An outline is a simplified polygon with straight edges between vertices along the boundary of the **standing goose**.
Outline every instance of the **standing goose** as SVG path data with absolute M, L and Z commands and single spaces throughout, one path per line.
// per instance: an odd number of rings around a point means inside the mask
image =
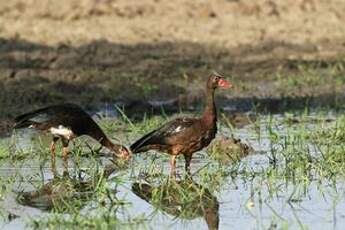
M 81 108 L 77 105 L 69 103 L 46 107 L 21 115 L 15 118 L 15 122 L 14 129 L 27 128 L 34 128 L 41 131 L 50 133 L 54 136 L 51 145 L 52 168 L 55 172 L 55 144 L 60 139 L 63 146 L 63 158 L 66 165 L 67 163 L 68 147 L 69 143 L 73 138 L 84 135 L 87 135 L 93 138 L 103 146 L 107 148 L 120 157 L 124 159 L 129 159 L 129 152 L 124 146 L 112 143 L 92 118 Z
M 170 175 L 175 175 L 176 162 L 176 158 L 178 155 L 183 154 L 185 159 L 185 170 L 190 174 L 190 164 L 193 153 L 200 150 L 208 145 L 215 137 L 217 130 L 217 124 L 216 126 L 217 118 L 216 109 L 214 101 L 214 93 L 216 88 L 229 88 L 233 86 L 228 82 L 221 75 L 214 73 L 209 76 L 206 86 L 206 106 L 202 116 L 199 118 L 177 118 L 165 124 L 159 128 L 145 135 L 129 147 L 133 153 L 145 152 L 149 150 L 157 150 L 165 152 L 171 155 L 170 166 Z

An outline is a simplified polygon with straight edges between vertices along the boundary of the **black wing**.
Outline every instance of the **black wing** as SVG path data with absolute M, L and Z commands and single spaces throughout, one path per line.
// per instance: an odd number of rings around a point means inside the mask
M 22 128 L 26 128 L 33 124 L 35 122 L 42 121 L 40 122 L 48 120 L 48 116 L 47 111 L 48 109 L 48 112 L 50 107 L 46 107 L 24 114 L 21 115 L 16 117 L 15 120 L 14 128 L 17 129 Z
M 163 145 L 166 144 L 166 139 L 167 137 L 171 138 L 175 135 L 180 134 L 187 128 L 195 124 L 196 119 L 190 118 L 178 118 L 169 122 L 157 129 L 145 135 L 130 146 L 131 151 L 134 153 L 141 152 L 143 147 L 150 145 L 159 144 Z
M 64 103 L 66 104 L 61 104 L 47 107 L 19 116 L 15 118 L 15 122 L 14 129 L 33 127 L 39 130 L 47 130 L 52 127 L 57 127 L 61 125 L 72 129 L 73 133 L 78 136 L 83 135 L 88 135 L 99 141 L 107 137 L 102 130 L 98 125 L 82 108 L 77 105 L 69 103 Z
M 87 113 L 78 106 L 74 104 L 66 103 L 67 104 L 62 104 L 45 107 L 16 117 L 14 127 L 15 129 L 31 127 L 29 126 L 34 125 L 40 125 L 45 126 L 49 128 L 48 126 L 54 126 L 63 125 L 69 127 L 71 127 L 79 121 L 85 121 L 85 119 L 92 120 Z

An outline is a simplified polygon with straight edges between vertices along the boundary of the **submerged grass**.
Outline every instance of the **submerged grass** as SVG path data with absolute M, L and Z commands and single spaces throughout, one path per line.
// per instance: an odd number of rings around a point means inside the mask
M 283 126 L 275 121 L 270 120 L 268 129 L 270 144 L 270 148 L 268 156 L 269 160 L 269 167 L 264 172 L 270 175 L 274 174 L 278 177 L 291 181 L 300 180 L 325 179 L 340 178 L 345 180 L 345 160 L 344 156 L 345 150 L 345 142 L 340 141 L 342 135 L 344 135 L 345 130 L 338 127 L 344 127 L 345 123 L 344 117 L 340 116 L 334 124 L 330 124 L 322 122 L 315 124 L 305 123 L 301 123 L 294 125 Z
M 117 218 L 116 213 L 119 211 L 116 209 L 107 209 L 97 208 L 97 214 L 74 214 L 67 217 L 65 215 L 57 214 L 52 214 L 48 216 L 48 218 L 37 220 L 33 220 L 29 225 L 30 228 L 37 229 L 94 229 L 136 229 L 140 228 L 141 229 L 145 228 L 145 221 L 146 219 L 144 215 L 131 218 L 125 221 Z

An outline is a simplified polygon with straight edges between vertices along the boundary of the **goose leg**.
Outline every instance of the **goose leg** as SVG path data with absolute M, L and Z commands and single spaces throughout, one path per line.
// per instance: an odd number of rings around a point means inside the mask
M 56 143 L 59 139 L 58 137 L 53 137 L 53 140 L 52 140 L 50 148 L 51 152 L 51 168 L 54 178 L 56 175 L 56 163 L 55 159 L 56 159 L 55 147 Z
M 63 175 L 68 174 L 68 150 L 69 140 L 62 138 L 63 150 L 62 154 L 63 162 Z
M 176 157 L 177 157 L 176 155 L 172 155 L 170 159 L 170 176 L 174 176 L 172 177 L 176 176 Z
M 185 162 L 185 170 L 188 175 L 192 174 L 190 172 L 190 165 L 192 157 L 192 155 L 184 154 Z

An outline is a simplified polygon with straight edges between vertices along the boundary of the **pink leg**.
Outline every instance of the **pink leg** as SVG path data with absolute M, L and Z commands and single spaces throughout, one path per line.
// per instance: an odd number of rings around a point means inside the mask
M 171 176 L 175 177 L 176 175 L 176 157 L 177 157 L 176 155 L 172 155 L 170 161 L 170 176 Z
M 190 171 L 190 165 L 192 157 L 192 155 L 188 155 L 186 154 L 184 155 L 185 161 L 185 167 L 186 173 L 190 175 L 191 174 Z
M 63 148 L 63 153 L 62 157 L 63 159 L 63 175 L 68 174 L 68 148 L 69 140 L 63 139 L 62 138 Z
M 59 138 L 58 137 L 54 137 L 51 143 L 50 149 L 51 151 L 51 168 L 54 178 L 56 175 L 56 160 L 55 162 L 56 157 L 55 148 L 56 142 L 57 142 Z

